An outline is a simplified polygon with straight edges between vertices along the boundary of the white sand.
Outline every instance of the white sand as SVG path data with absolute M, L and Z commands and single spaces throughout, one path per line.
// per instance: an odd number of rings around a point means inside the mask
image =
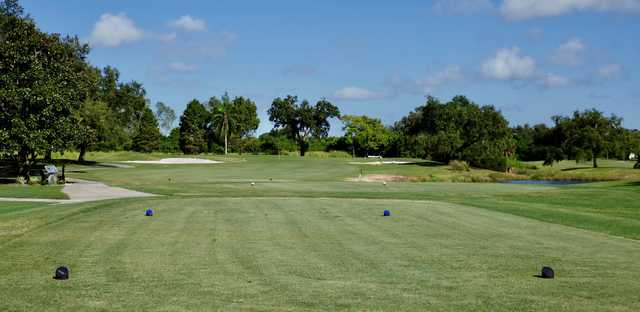
M 165 158 L 165 159 L 150 161 L 124 161 L 125 163 L 146 164 L 218 164 L 223 162 L 205 159 L 195 158 Z
M 415 162 L 405 161 L 376 161 L 374 162 L 352 162 L 349 164 L 354 164 L 359 165 L 363 164 L 364 165 L 374 165 L 393 164 L 408 164 L 413 163 Z

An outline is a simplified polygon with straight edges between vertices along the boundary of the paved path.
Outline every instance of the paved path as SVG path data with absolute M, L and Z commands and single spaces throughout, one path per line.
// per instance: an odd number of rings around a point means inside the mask
M 89 181 L 76 179 L 67 179 L 68 183 L 64 185 L 63 191 L 70 199 L 46 199 L 24 198 L 0 198 L 0 201 L 25 202 L 59 203 L 76 203 L 111 199 L 128 198 L 151 197 L 157 195 L 140 192 L 118 187 L 112 187 L 100 182 Z

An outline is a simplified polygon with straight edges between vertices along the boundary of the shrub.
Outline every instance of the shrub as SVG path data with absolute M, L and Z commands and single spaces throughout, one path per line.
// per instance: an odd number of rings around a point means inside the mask
M 316 158 L 351 158 L 351 156 L 349 153 L 342 151 L 331 151 L 329 152 L 317 151 L 306 152 L 305 157 Z M 299 155 L 299 153 L 297 152 L 293 152 L 289 154 Z
M 449 162 L 449 166 L 450 166 L 452 170 L 459 171 L 470 171 L 470 169 L 469 164 L 465 161 L 456 160 L 452 160 Z

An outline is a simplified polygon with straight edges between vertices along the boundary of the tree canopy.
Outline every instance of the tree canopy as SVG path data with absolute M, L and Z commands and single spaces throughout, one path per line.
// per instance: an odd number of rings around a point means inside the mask
M 274 123 L 274 129 L 282 129 L 287 136 L 298 143 L 300 151 L 300 155 L 303 157 L 308 149 L 309 138 L 315 138 L 326 137 L 330 128 L 329 119 L 340 117 L 339 109 L 328 101 L 323 99 L 317 102 L 316 105 L 310 105 L 307 99 L 298 104 L 298 97 L 289 95 L 285 98 L 275 98 L 269 111 L 270 121 Z
M 209 121 L 209 114 L 205 107 L 199 101 L 194 99 L 187 106 L 183 114 L 180 118 L 180 149 L 186 154 L 196 154 L 205 151 L 206 141 L 205 136 Z
M 74 111 L 78 109 L 86 98 L 90 88 L 85 77 L 88 67 L 84 59 L 89 51 L 88 45 L 80 44 L 77 37 L 62 37 L 57 34 L 48 34 L 40 31 L 32 21 L 21 17 L 21 11 L 5 1 L 2 6 L 3 17 L 0 21 L 0 36 L 4 39 L 0 49 L 0 68 L 3 72 L 0 76 L 0 136 L 5 137 L 0 146 L 0 151 L 3 155 L 17 159 L 20 169 L 20 175 L 28 177 L 30 168 L 37 156 L 56 151 L 63 152 L 73 144 L 77 129 Z
M 442 103 L 434 97 L 428 97 L 426 104 L 417 108 L 411 113 L 396 123 L 395 128 L 402 134 L 403 140 L 402 146 L 403 153 L 416 157 L 423 157 L 446 163 L 455 159 L 468 161 L 472 166 L 497 170 L 505 170 L 507 166 L 507 157 L 512 153 L 514 146 L 511 130 L 502 114 L 492 106 L 480 106 L 472 102 L 463 96 L 456 96 L 450 102 Z
M 341 117 L 341 119 L 344 125 L 343 129 L 345 133 L 344 135 L 346 142 L 352 146 L 352 154 L 369 155 L 369 153 L 381 154 L 391 138 L 389 130 L 385 128 L 380 119 L 371 118 L 367 116 L 346 115 Z

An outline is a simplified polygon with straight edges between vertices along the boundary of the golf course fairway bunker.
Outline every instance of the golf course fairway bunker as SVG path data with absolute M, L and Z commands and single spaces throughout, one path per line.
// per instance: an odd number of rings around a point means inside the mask
M 138 160 L 134 161 L 123 161 L 124 163 L 143 164 L 201 164 L 219 164 L 224 162 L 206 159 L 198 158 L 165 158 L 160 160 L 154 160 L 142 161 Z

